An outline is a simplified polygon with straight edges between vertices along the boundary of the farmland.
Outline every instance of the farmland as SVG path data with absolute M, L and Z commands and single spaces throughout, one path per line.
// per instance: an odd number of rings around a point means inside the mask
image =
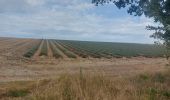
M 149 44 L 141 44 L 123 43 L 116 43 L 98 42 L 94 42 L 78 41 L 60 40 L 41 40 L 40 39 L 41 43 L 36 45 L 32 47 L 30 47 L 30 50 L 29 50 L 23 55 L 24 57 L 33 58 L 34 54 L 36 54 L 36 58 L 37 57 L 41 58 L 42 56 L 46 57 L 49 56 L 48 53 L 48 51 L 53 51 L 51 52 L 54 58 L 68 58 L 72 59 L 81 58 L 117 58 L 128 57 L 126 58 L 132 57 L 136 57 L 140 56 L 147 57 L 163 57 L 165 50 L 163 47 L 164 46 Z M 38 54 L 35 53 L 38 51 Z M 39 48 L 39 52 L 38 50 Z
M 52 100 L 56 100 L 57 97 L 60 100 L 77 100 L 80 98 L 88 100 L 94 100 L 99 99 L 98 97 L 108 100 L 113 100 L 111 98 L 115 98 L 115 100 L 137 100 L 140 98 L 141 100 L 151 98 L 151 100 L 163 98 L 163 100 L 167 100 L 170 98 L 169 94 L 170 94 L 168 85 L 169 83 L 169 65 L 167 64 L 167 60 L 163 57 L 164 55 L 165 49 L 161 46 L 150 44 L 117 43 L 105 42 L 96 42 L 78 41 L 64 40 L 42 39 L 1 38 L 0 38 L 0 99 L 5 100 L 13 100 L 14 97 L 17 100 L 49 100 L 46 98 L 51 98 Z

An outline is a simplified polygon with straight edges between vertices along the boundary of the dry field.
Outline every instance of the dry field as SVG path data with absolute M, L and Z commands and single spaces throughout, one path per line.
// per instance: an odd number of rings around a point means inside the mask
M 170 99 L 170 94 L 168 84 L 170 87 L 170 80 L 166 83 L 161 83 L 162 81 L 158 84 L 152 82 L 152 78 L 154 81 L 154 75 L 158 75 L 158 80 L 164 79 L 168 73 L 169 67 L 165 58 L 159 57 L 149 57 L 149 58 L 140 56 L 128 57 L 113 57 L 104 53 L 99 55 L 97 53 L 93 53 L 86 50 L 81 50 L 72 48 L 69 46 L 53 40 L 24 39 L 8 38 L 0 38 L 0 99 L 9 100 L 17 99 L 22 100 L 139 100 L 166 100 Z M 141 85 L 137 83 L 131 84 L 132 81 L 128 81 L 134 79 L 132 80 L 140 79 L 136 82 L 141 81 L 141 80 L 138 76 L 142 77 Z M 151 94 L 141 92 L 143 86 L 146 90 L 150 86 L 150 90 Z M 162 91 L 166 88 L 165 94 L 158 93 L 157 89 Z M 142 94 L 138 94 L 139 91 Z M 153 83 L 155 85 L 152 87 Z M 142 97 L 137 97 L 140 95 Z M 109 88 L 110 90 L 106 90 Z M 138 88 L 140 89 L 138 92 Z

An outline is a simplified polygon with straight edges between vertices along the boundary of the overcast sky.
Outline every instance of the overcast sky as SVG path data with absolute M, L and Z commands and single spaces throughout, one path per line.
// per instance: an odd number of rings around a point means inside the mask
M 153 21 L 144 17 L 144 16 L 140 17 L 136 17 L 128 15 L 126 9 L 120 10 L 111 4 L 103 6 L 95 6 L 91 4 L 91 0 L 0 0 L 0 36 L 11 37 L 42 38 L 65 39 L 74 40 L 97 41 L 122 42 L 145 43 L 153 43 L 153 39 L 149 38 L 152 32 L 145 29 L 145 25 L 154 25 Z

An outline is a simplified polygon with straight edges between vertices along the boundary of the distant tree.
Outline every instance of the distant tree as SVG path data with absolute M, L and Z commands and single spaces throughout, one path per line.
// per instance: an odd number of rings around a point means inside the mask
M 109 3 L 114 3 L 119 9 L 124 8 L 128 8 L 127 12 L 131 15 L 138 16 L 144 15 L 149 18 L 153 18 L 155 23 L 161 23 L 157 26 L 149 26 L 151 25 L 146 26 L 146 29 L 150 30 L 154 30 L 154 33 L 150 36 L 156 39 L 162 40 L 167 49 L 170 50 L 170 0 L 92 0 L 92 3 L 96 4 L 97 6 Z M 168 57 L 169 59 L 169 56 Z

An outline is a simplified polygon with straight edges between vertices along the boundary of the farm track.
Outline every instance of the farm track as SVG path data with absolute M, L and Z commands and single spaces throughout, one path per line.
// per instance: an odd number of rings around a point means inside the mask
M 53 53 L 51 49 L 50 44 L 50 42 L 49 44 L 50 40 L 47 40 L 47 46 L 48 50 L 47 50 L 48 52 L 48 56 L 50 59 L 53 58 Z
M 38 59 L 41 52 L 42 47 L 45 41 L 43 40 L 42 40 L 40 45 L 39 46 L 38 50 L 36 51 L 32 58 L 34 59 Z

